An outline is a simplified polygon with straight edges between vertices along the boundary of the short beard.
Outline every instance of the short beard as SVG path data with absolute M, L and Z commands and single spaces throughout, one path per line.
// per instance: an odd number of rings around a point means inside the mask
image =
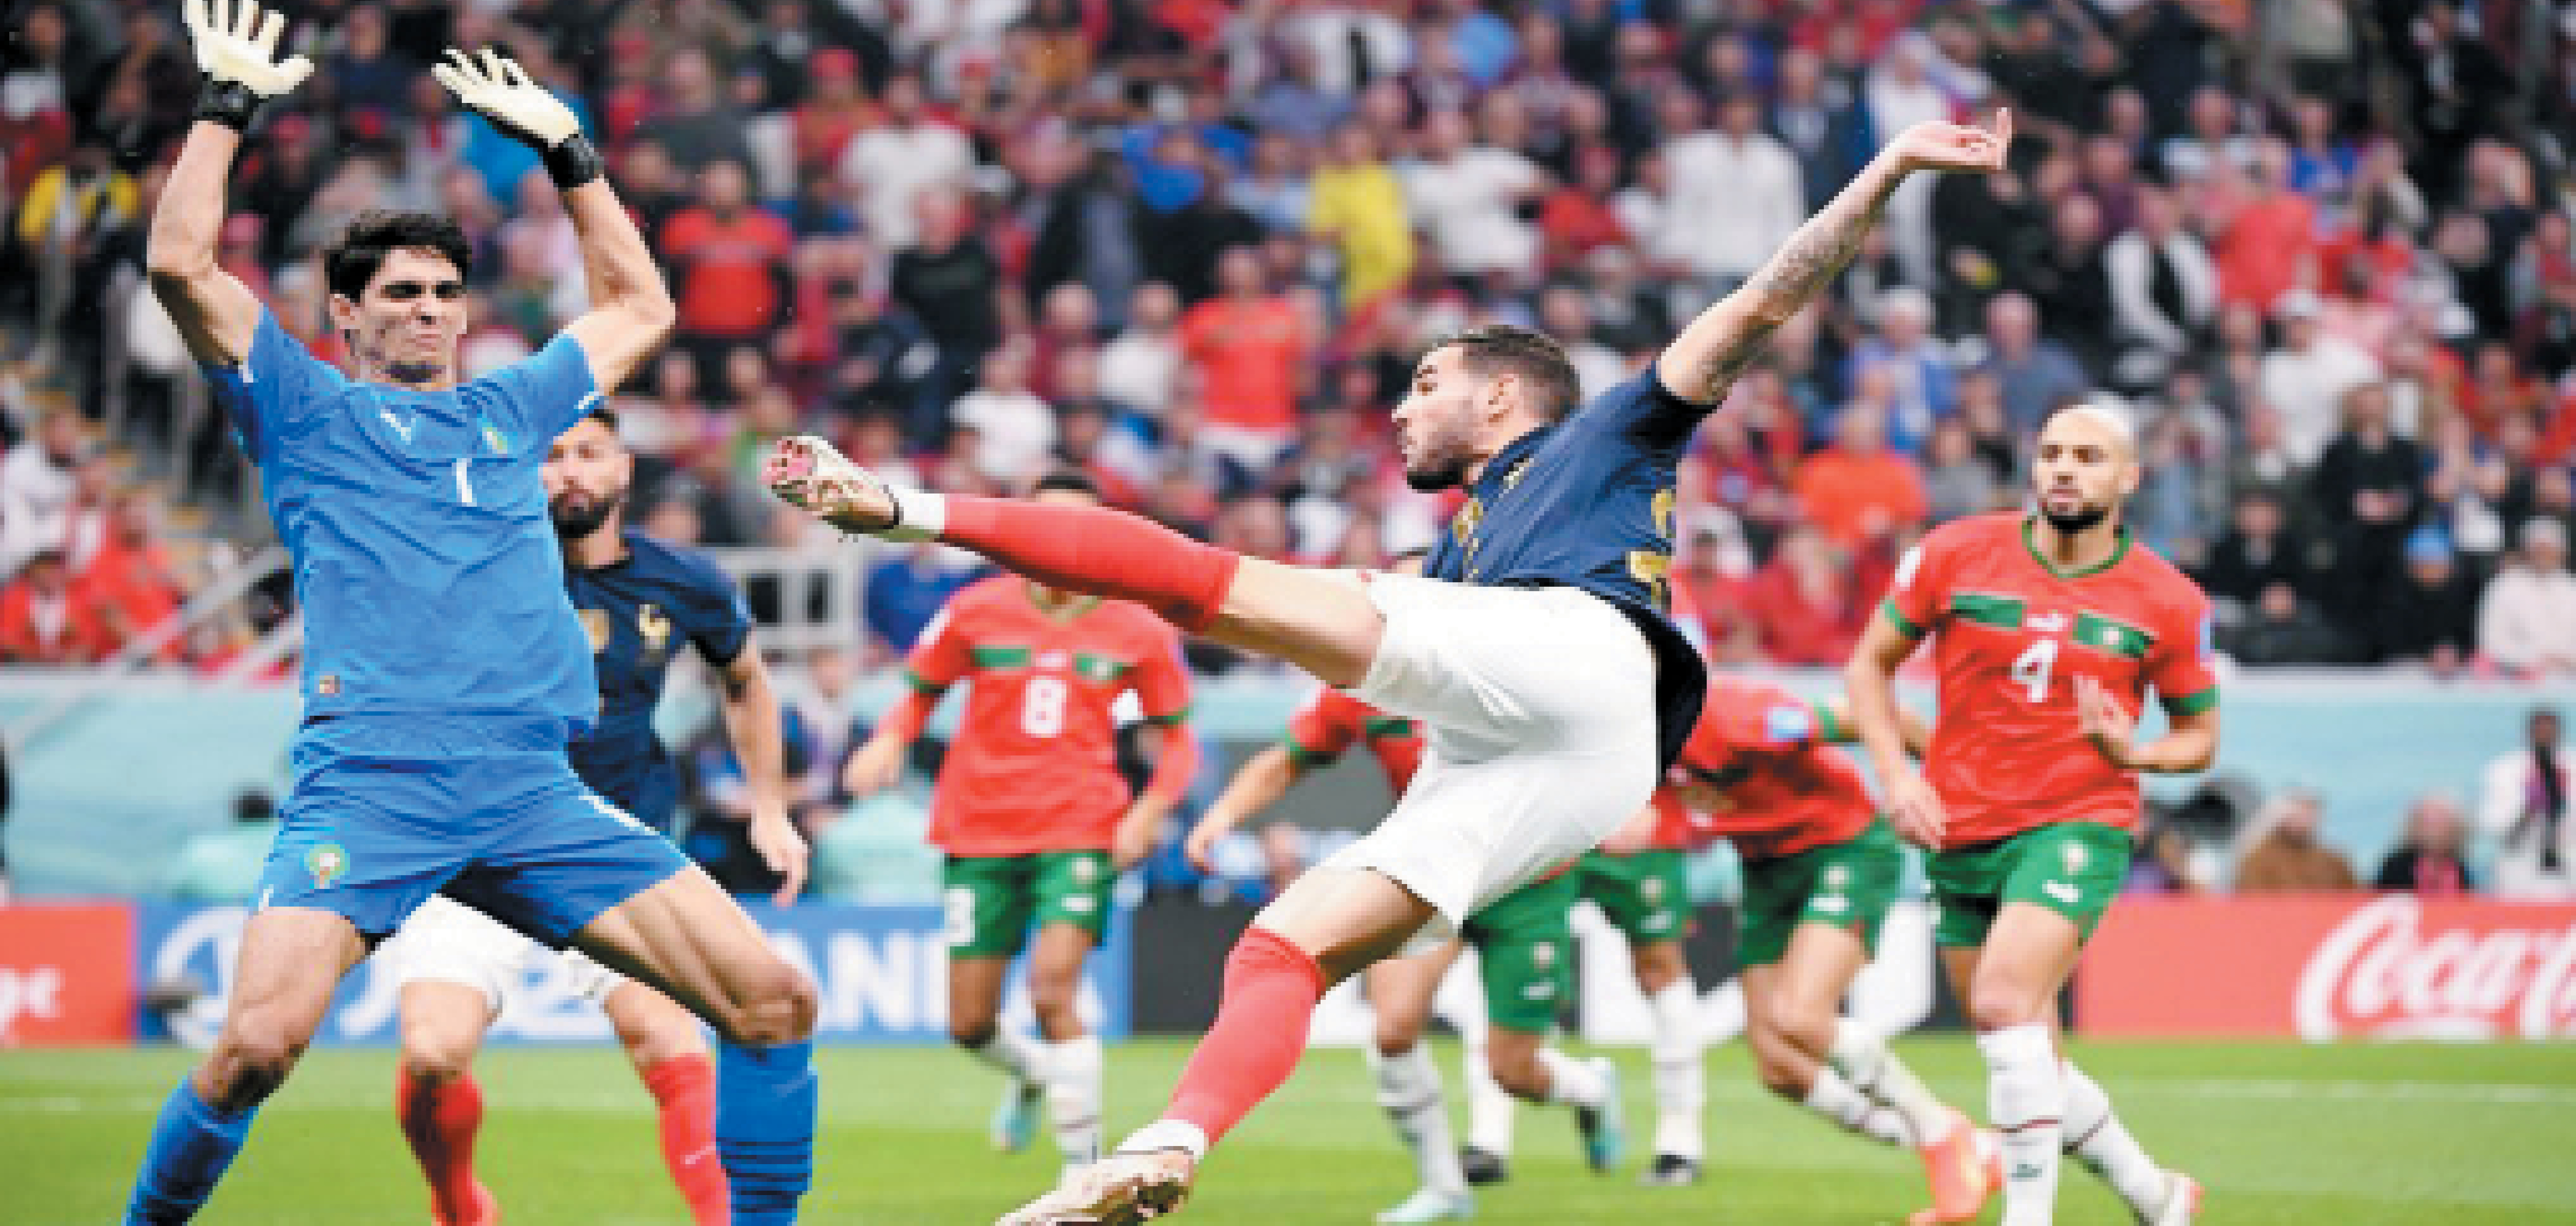
M 390 382 L 408 386 L 426 385 L 437 381 L 442 372 L 442 367 L 434 363 L 388 362 L 380 368 Z
M 624 504 L 626 491 L 619 490 L 589 501 L 576 510 L 569 503 L 569 499 L 558 497 L 549 504 L 549 517 L 559 538 L 566 540 L 586 539 L 601 530 Z
M 1414 490 L 1420 492 L 1435 492 L 1458 487 L 1464 484 L 1466 464 L 1459 462 L 1440 467 L 1419 469 L 1407 465 L 1405 472 L 1406 483 Z
M 2042 517 L 2056 530 L 2062 534 L 2073 535 L 2092 529 L 2105 521 L 2109 514 L 2109 507 L 2100 505 L 2085 505 L 2070 513 L 2063 515 L 2046 510 L 2044 503 L 2041 510 Z

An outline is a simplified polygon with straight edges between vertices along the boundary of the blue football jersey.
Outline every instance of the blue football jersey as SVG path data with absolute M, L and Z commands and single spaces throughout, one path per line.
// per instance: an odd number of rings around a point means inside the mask
M 1671 764 L 1696 723 L 1706 685 L 1700 656 L 1669 618 L 1668 578 L 1672 556 L 1676 468 L 1694 430 L 1710 409 L 1672 396 L 1652 369 L 1603 393 L 1561 422 L 1531 431 L 1495 453 L 1469 488 L 1469 496 L 1425 563 L 1426 576 L 1487 586 L 1567 585 L 1593 593 L 1626 613 L 1641 629 L 1658 656 L 1657 700 L 1662 761 Z
M 717 668 L 729 665 L 746 646 L 752 619 L 729 575 L 706 557 L 628 530 L 626 558 L 596 569 L 567 568 L 567 590 L 595 659 L 601 714 L 593 732 L 569 746 L 573 766 L 586 785 L 650 825 L 667 829 L 676 792 L 676 769 L 652 727 L 672 659 L 684 643 Z
M 265 505 L 292 558 L 305 635 L 302 687 L 308 715 L 401 714 L 560 720 L 572 736 L 590 725 L 598 703 L 589 654 L 564 592 L 559 546 L 549 521 L 539 470 L 553 437 L 579 420 L 598 395 L 579 344 L 562 335 L 530 358 L 449 390 L 421 391 L 351 380 L 315 357 L 264 312 L 248 354 L 237 367 L 207 367 L 216 396 L 261 475 Z

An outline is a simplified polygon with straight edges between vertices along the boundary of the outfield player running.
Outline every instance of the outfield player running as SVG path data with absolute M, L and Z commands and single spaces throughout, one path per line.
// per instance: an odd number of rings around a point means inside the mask
M 1048 584 L 1139 601 L 1189 631 L 1284 659 L 1383 710 L 1421 720 L 1429 743 L 1424 767 L 1381 828 L 1305 874 L 1265 908 L 1231 954 L 1217 1020 L 1189 1063 L 1163 1118 L 1008 1221 L 1079 1222 L 1169 1211 L 1183 1201 L 1205 1152 L 1293 1071 L 1315 1003 L 1330 984 L 1406 944 L 1429 923 L 1453 933 L 1475 910 L 1594 845 L 1642 807 L 1694 722 L 1705 684 L 1701 662 L 1664 613 L 1676 462 L 1694 430 L 1775 330 L 1813 299 L 1857 249 L 1893 190 L 1917 169 L 1991 170 L 2001 165 L 2010 132 L 2001 119 L 1995 131 L 1934 122 L 1908 128 L 1746 285 L 1699 316 L 1645 373 L 1578 407 L 1574 370 L 1554 341 L 1523 329 L 1491 325 L 1455 335 L 1425 353 L 1394 416 L 1410 483 L 1427 490 L 1462 484 L 1471 495 L 1421 577 L 1300 568 L 1234 555 L 1121 513 L 893 489 L 812 438 L 782 440 L 765 474 L 777 493 L 848 530 L 961 545 Z
M 994 577 L 959 591 L 908 657 L 909 690 L 846 765 L 845 779 L 853 795 L 872 795 L 898 780 L 909 750 L 946 688 L 970 681 L 969 701 L 938 779 L 929 839 L 944 852 L 950 1036 L 959 1046 L 1012 1079 L 993 1129 L 995 1144 L 1009 1152 L 1028 1146 L 1043 1098 L 1063 1163 L 1077 1167 L 1098 1158 L 1103 1070 L 1102 1047 L 1076 1009 L 1082 966 L 1108 923 L 1116 874 L 1143 859 L 1192 778 L 1197 754 L 1186 720 L 1191 689 L 1173 628 L 1137 605 L 1056 589 L 1015 577 Z M 1116 708 L 1132 692 L 1157 739 L 1154 773 L 1141 795 L 1133 795 L 1115 760 Z M 1031 943 L 1026 982 L 1041 1038 L 1033 1042 L 998 1025 L 1011 960 Z M 1036 506 L 1095 510 L 1101 499 L 1089 479 L 1074 472 L 1040 478 L 1031 497 Z
M 1936 936 L 1945 969 L 1964 1001 L 1988 1067 L 1990 1117 L 2001 1132 L 2006 1226 L 2038 1226 L 2051 1220 L 2061 1145 L 2104 1177 L 2145 1224 L 2177 1226 L 2195 1218 L 2201 1190 L 2191 1177 L 2159 1168 L 2124 1130 L 2100 1087 L 2053 1049 L 2056 1002 L 2083 945 L 2122 884 L 2141 802 L 2135 773 L 2204 770 L 2217 753 L 2219 722 L 2205 596 L 2173 566 L 2130 539 L 2120 510 L 2140 478 L 2134 438 L 2124 420 L 2101 408 L 2078 406 L 2053 414 L 2040 431 L 2032 472 L 2037 513 L 1982 515 L 1939 527 L 1903 558 L 1881 616 L 1872 620 L 1846 671 L 1854 718 L 1887 790 L 1898 833 L 1932 850 L 1927 869 L 1940 912 Z M 1908 760 L 1892 697 L 1892 674 L 1926 635 L 1933 637 L 1940 710 L 1924 770 Z M 2132 717 L 2151 685 L 2166 709 L 2168 733 L 2141 744 Z
M 1437 989 L 1465 943 L 1476 947 L 1490 1032 L 1469 1050 L 1503 1091 L 1532 1101 L 1572 1107 L 1591 1166 L 1604 1171 L 1617 1162 L 1622 1134 L 1615 1068 L 1604 1058 L 1576 1061 L 1545 1044 L 1572 989 L 1572 933 L 1567 917 L 1576 892 L 1573 875 L 1560 871 L 1505 895 L 1470 916 L 1461 937 L 1424 953 L 1382 960 L 1365 969 L 1366 990 L 1377 1022 L 1369 1054 L 1381 1104 L 1414 1157 L 1421 1186 L 1403 1202 L 1376 1216 L 1380 1223 L 1414 1223 L 1469 1218 L 1475 1209 L 1459 1151 L 1453 1146 L 1440 1075 L 1423 1038 Z M 1334 761 L 1354 744 L 1366 742 L 1399 795 L 1411 781 L 1423 753 L 1423 742 L 1414 720 L 1383 714 L 1338 691 L 1324 688 L 1296 713 L 1282 742 L 1252 756 L 1193 830 L 1185 847 L 1192 861 L 1208 870 L 1216 840 L 1278 800 L 1307 771 Z
M 541 471 L 551 520 L 562 545 L 568 590 L 595 659 L 602 711 L 595 729 L 569 747 L 574 772 L 592 791 L 667 838 L 678 798 L 678 772 L 651 726 L 671 664 L 684 645 L 692 647 L 721 675 L 723 715 L 754 796 L 749 840 L 785 879 L 777 901 L 790 902 L 801 888 L 809 854 L 788 813 L 781 770 L 780 709 L 743 605 L 730 578 L 709 559 L 625 528 L 623 517 L 634 465 L 608 408 L 596 408 L 553 442 Z M 472 1168 L 484 1097 L 469 1068 L 475 1052 L 537 946 L 490 918 L 449 898 L 432 897 L 379 952 L 399 981 L 401 1066 L 396 1103 L 401 1126 L 430 1186 L 434 1220 L 459 1226 L 497 1220 L 497 1205 Z M 585 996 L 601 1005 L 637 1074 L 657 1102 L 664 1159 L 696 1222 L 714 1226 L 728 1221 L 727 1187 L 714 1147 L 715 1070 L 696 1019 L 667 996 L 569 952 L 565 970 Z
M 1652 1021 L 1650 1053 L 1657 1118 L 1654 1158 L 1640 1179 L 1651 1186 L 1684 1186 L 1700 1181 L 1704 1161 L 1705 1041 L 1699 1014 L 1700 997 L 1681 944 L 1689 931 L 1692 912 L 1687 875 L 1687 849 L 1694 844 L 1674 790 L 1659 787 L 1650 810 L 1633 823 L 1637 838 L 1624 831 L 1583 857 L 1576 870 L 1579 898 L 1591 900 L 1628 942 L 1635 981 L 1648 1002 Z
M 207 1059 L 176 1088 L 157 1121 L 126 1211 L 128 1222 L 184 1222 L 201 1207 L 246 1137 L 256 1106 L 281 1083 L 317 1030 L 338 980 L 431 895 L 442 891 L 553 947 L 572 945 L 684 1002 L 723 1036 L 716 1132 L 737 1226 L 790 1221 L 808 1181 L 816 1092 L 809 1059 L 817 993 L 718 886 L 658 837 L 581 785 L 564 747 L 594 722 L 599 701 L 589 652 L 567 598 L 539 469 L 548 444 L 661 343 L 674 312 L 649 255 L 571 112 L 498 53 L 456 54 L 436 74 L 464 103 L 539 150 L 579 234 L 592 307 L 535 356 L 468 383 L 457 379 L 469 245 L 453 220 L 426 214 L 363 214 L 324 255 L 330 319 L 360 372 L 354 380 L 313 358 L 213 256 L 229 167 L 259 102 L 292 89 L 311 69 L 305 59 L 273 60 L 284 19 L 243 2 L 191 0 L 185 14 L 207 85 L 153 222 L 146 262 L 156 294 L 199 359 L 261 477 L 265 502 L 292 555 L 306 630 L 305 721 L 292 747 L 296 779 L 240 945 L 224 1027 Z
M 1850 758 L 1826 746 L 1855 739 L 1850 719 L 1838 703 L 1809 703 L 1770 683 L 1719 676 L 1711 681 L 1702 719 L 1672 773 L 1692 817 L 1668 839 L 1716 836 L 1730 839 L 1743 863 L 1744 894 L 1738 929 L 1738 959 L 1747 1008 L 1749 1042 L 1764 1086 L 1849 1131 L 1920 1153 L 1937 1209 L 1955 1221 L 1974 1216 L 1988 1196 L 1992 1179 L 1984 1141 L 1964 1115 L 1940 1102 L 1882 1040 L 1839 1016 L 1841 1003 L 1874 951 L 1876 938 L 1904 874 L 1904 854 Z M 1919 751 L 1927 735 L 1919 720 L 1899 711 L 1905 745 Z

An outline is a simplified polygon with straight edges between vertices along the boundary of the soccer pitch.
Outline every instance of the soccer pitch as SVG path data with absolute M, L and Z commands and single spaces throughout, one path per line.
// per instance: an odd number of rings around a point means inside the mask
M 2152 1153 L 2199 1176 L 2211 1191 L 2203 1220 L 2223 1226 L 2576 1222 L 2576 1045 L 2331 1047 L 2171 1044 L 2089 1044 L 2077 1050 Z M 1633 1182 L 1651 1124 L 1643 1053 L 1621 1050 L 1632 1147 L 1627 1170 L 1599 1178 L 1582 1167 L 1565 1113 L 1523 1108 L 1511 1183 L 1481 1192 L 1478 1220 L 1501 1223 L 1897 1223 L 1920 1202 L 1919 1174 L 1910 1156 L 1855 1140 L 1756 1090 L 1740 1043 L 1711 1053 L 1711 1178 L 1694 1189 L 1647 1189 Z M 806 1221 L 917 1226 L 986 1222 L 1050 1182 L 1056 1165 L 1046 1141 L 1019 1157 L 992 1153 L 982 1131 L 1000 1083 L 956 1053 L 930 1049 L 826 1049 L 820 1173 Z M 686 1222 L 660 1166 L 649 1100 L 614 1052 L 490 1051 L 479 1066 L 490 1109 L 477 1163 L 513 1223 L 641 1224 Z M 211 1224 L 420 1223 L 427 1204 L 390 1112 L 394 1062 L 386 1049 L 318 1051 L 260 1118 L 250 1148 L 200 1220 Z M 0 1052 L 0 1224 L 114 1221 L 153 1112 L 189 1055 L 157 1052 Z M 1356 1052 L 1323 1050 L 1219 1152 L 1185 1221 L 1213 1224 L 1363 1223 L 1411 1190 L 1410 1174 Z M 1113 1046 L 1109 1074 L 1112 1133 L 1142 1121 L 1174 1078 L 1185 1047 L 1162 1039 Z M 1964 1039 L 1926 1039 L 1899 1044 L 1941 1095 L 1982 1115 L 1978 1064 Z M 2130 1219 L 2086 1172 L 2069 1165 L 2059 1221 L 2110 1226 Z M 1456 1050 L 1442 1049 L 1456 1107 Z

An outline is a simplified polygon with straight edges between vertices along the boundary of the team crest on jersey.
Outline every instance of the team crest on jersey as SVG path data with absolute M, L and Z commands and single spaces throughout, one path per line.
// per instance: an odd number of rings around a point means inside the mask
M 1463 541 L 1474 533 L 1481 524 L 1484 513 L 1484 507 L 1480 498 L 1470 497 L 1453 516 L 1452 530 L 1454 536 Z
M 1524 458 L 1513 466 L 1504 476 L 1503 486 L 1506 491 L 1514 489 L 1530 468 L 1533 462 L 1533 458 Z
M 1071 658 L 1065 650 L 1056 649 L 1041 653 L 1037 661 L 1037 666 L 1042 669 L 1057 670 L 1065 669 L 1071 663 Z
M 1077 884 L 1088 885 L 1098 876 L 1099 863 L 1091 858 L 1082 858 L 1071 861 L 1071 872 Z
M 304 858 L 304 865 L 311 876 L 317 889 L 328 889 L 349 871 L 349 858 L 344 849 L 336 843 L 324 843 L 309 849 Z
M 2062 856 L 2065 872 L 2070 875 L 2080 873 L 2089 859 L 2089 853 L 2083 845 L 2075 843 L 2062 844 Z
M 1531 947 L 1531 960 L 1534 968 L 1541 971 L 1549 970 L 1557 961 L 1557 952 L 1555 942 L 1538 942 Z
M 1665 890 L 1665 883 L 1661 878 L 1648 877 L 1640 883 L 1640 895 L 1650 905 L 1660 902 Z
M 637 630 L 644 642 L 644 653 L 648 658 L 657 659 L 666 654 L 674 626 L 667 616 L 654 604 L 646 603 L 638 606 L 636 621 Z
M 509 455 L 512 451 L 510 438 L 487 417 L 478 419 L 478 427 L 481 440 L 490 451 L 497 455 Z
M 582 608 L 577 610 L 578 619 L 595 655 L 604 651 L 610 640 L 612 629 L 608 614 L 604 609 Z
M 1850 868 L 1846 865 L 1837 864 L 1828 867 L 1822 875 L 1822 885 L 1824 890 L 1830 892 L 1839 892 L 1846 888 L 1850 879 Z

